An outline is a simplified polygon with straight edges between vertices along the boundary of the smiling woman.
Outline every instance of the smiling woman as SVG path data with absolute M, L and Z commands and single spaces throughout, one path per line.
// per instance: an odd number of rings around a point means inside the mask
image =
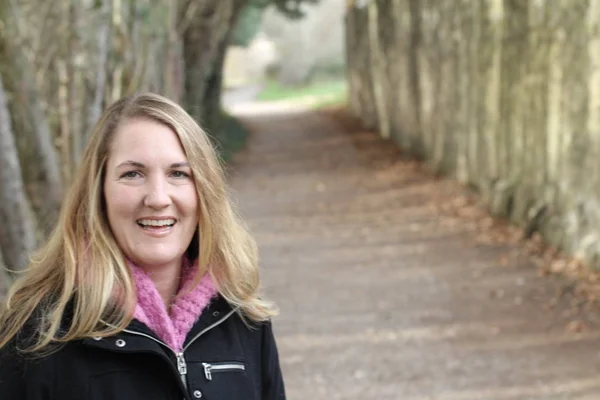
M 183 148 L 176 134 L 168 126 L 149 119 L 136 118 L 123 123 L 116 132 L 111 144 L 105 172 L 104 189 L 107 216 L 114 238 L 126 257 L 152 276 L 164 303 L 170 303 L 178 288 L 182 256 L 191 242 L 197 227 L 200 216 L 198 212 L 198 195 L 189 163 Z
M 0 315 L 0 393 L 10 399 L 174 399 L 189 398 L 264 399 L 284 399 L 285 393 L 270 319 L 275 313 L 275 307 L 261 296 L 255 243 L 232 209 L 220 165 L 208 136 L 180 106 L 159 95 L 143 94 L 119 100 L 106 110 L 94 130 L 75 180 L 63 206 L 60 221 L 46 245 L 36 254 L 25 273 L 13 286 Z

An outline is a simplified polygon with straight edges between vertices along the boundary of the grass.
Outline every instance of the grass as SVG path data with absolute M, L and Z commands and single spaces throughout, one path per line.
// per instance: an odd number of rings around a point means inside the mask
M 268 81 L 265 87 L 256 99 L 262 101 L 298 101 L 309 105 L 314 108 L 319 108 L 337 106 L 346 102 L 347 98 L 347 84 L 344 78 L 330 78 L 326 79 L 316 80 L 312 83 L 304 86 L 298 87 L 284 86 L 274 80 Z M 227 164 L 231 161 L 232 156 L 236 153 L 245 145 L 248 135 L 246 128 L 234 117 L 224 112 L 222 122 L 221 128 L 217 134 L 213 136 L 218 149 L 219 155 L 224 163 Z
M 313 107 L 320 107 L 324 105 L 338 104 L 345 102 L 347 95 L 347 84 L 345 79 L 341 78 L 324 80 L 317 80 L 305 86 L 289 86 L 283 85 L 274 80 L 269 80 L 264 88 L 258 96 L 256 100 L 263 101 L 290 101 L 290 100 L 310 103 Z

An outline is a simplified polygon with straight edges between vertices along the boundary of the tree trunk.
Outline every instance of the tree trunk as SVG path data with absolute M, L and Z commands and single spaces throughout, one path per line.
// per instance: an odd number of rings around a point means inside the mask
M 112 75 L 111 84 L 112 84 L 110 101 L 111 103 L 117 100 L 123 96 L 123 78 L 126 53 L 125 43 L 126 39 L 125 28 L 123 24 L 122 7 L 122 0 L 112 0 L 112 22 L 111 26 L 113 30 L 116 44 L 114 62 L 112 66 Z
M 31 127 L 31 141 L 36 161 L 31 167 L 36 168 L 36 175 L 40 177 L 41 185 L 39 192 L 44 197 L 39 203 L 39 208 L 41 227 L 45 232 L 49 231 L 56 221 L 63 198 L 63 183 L 58 154 L 53 142 L 53 136 L 43 103 L 43 96 L 39 89 L 33 60 L 29 59 L 18 45 L 19 40 L 24 37 L 23 28 L 19 26 L 21 19 L 21 11 L 16 3 L 11 3 L 12 19 L 7 18 L 14 26 L 3 29 L 0 39 L 4 58 L 3 62 L 10 64 L 7 68 L 15 72 L 15 78 L 22 83 L 18 88 L 17 96 L 23 100 L 24 113 Z
M 100 13 L 102 21 L 99 29 L 97 33 L 97 53 L 96 68 L 97 68 L 93 90 L 93 95 L 91 103 L 89 107 L 85 136 L 87 140 L 91 135 L 91 130 L 98 119 L 99 119 L 102 112 L 107 75 L 106 70 L 106 65 L 108 57 L 109 43 L 111 5 L 110 0 L 102 0 Z M 86 144 L 82 143 L 82 149 Z
M 169 3 L 168 20 L 168 26 L 166 56 L 165 75 L 163 80 L 164 84 L 164 94 L 168 97 L 177 102 L 181 102 L 183 98 L 183 66 L 182 43 L 179 33 L 179 26 L 178 3 L 174 1 Z
M 0 271 L 0 302 L 2 302 L 6 296 L 7 293 L 12 282 L 12 278 L 3 269 L 1 270 Z
M 218 138 L 218 129 L 221 123 L 220 100 L 223 61 L 230 34 L 239 14 L 246 4 L 248 0 L 208 0 L 200 4 L 193 1 L 184 1 L 179 11 L 180 23 L 179 23 L 184 55 L 184 87 L 183 102 L 188 111 L 203 127 Z
M 69 0 L 68 21 L 69 30 L 67 52 L 70 56 L 67 59 L 67 76 L 70 77 L 68 84 L 69 97 L 68 106 L 71 129 L 70 144 L 71 153 L 69 157 L 72 163 L 71 168 L 73 170 L 78 167 L 82 151 L 82 143 L 85 133 L 81 130 L 85 128 L 84 119 L 84 104 L 86 104 L 86 90 L 84 80 L 84 69 L 81 62 L 76 64 L 75 59 L 75 55 L 82 53 L 82 23 L 79 22 L 82 14 L 82 6 L 80 0 Z
M 29 116 L 33 126 L 33 142 L 38 159 L 42 177 L 42 183 L 44 198 L 41 218 L 42 228 L 45 232 L 49 231 L 57 220 L 60 208 L 63 198 L 63 184 L 58 155 L 53 143 L 53 137 L 46 114 L 40 101 L 42 97 L 37 88 L 34 80 L 28 78 L 34 76 L 35 73 L 25 59 L 22 65 L 23 77 L 26 87 L 24 88 L 26 92 L 27 108 L 29 112 Z
M 10 117 L 6 102 L 6 97 L 1 77 L 0 78 L 0 218 L 2 222 L 0 226 L 0 244 L 5 265 L 12 270 L 19 270 L 25 267 L 28 263 L 29 252 L 35 248 L 36 242 L 34 217 L 24 188 L 16 145 L 14 139 Z

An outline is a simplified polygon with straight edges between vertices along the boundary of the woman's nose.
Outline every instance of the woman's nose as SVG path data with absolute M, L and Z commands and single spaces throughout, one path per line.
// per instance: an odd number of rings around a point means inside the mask
M 144 198 L 144 206 L 156 209 L 161 209 L 166 207 L 171 204 L 171 198 L 168 192 L 168 188 L 166 183 L 160 180 L 156 180 L 150 183 L 146 196 Z

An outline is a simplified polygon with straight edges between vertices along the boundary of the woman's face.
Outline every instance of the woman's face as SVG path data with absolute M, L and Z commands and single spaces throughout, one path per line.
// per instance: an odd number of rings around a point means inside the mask
M 198 198 L 190 166 L 177 136 L 169 127 L 149 119 L 135 118 L 123 123 L 116 132 L 111 144 L 107 161 L 104 185 L 104 192 L 109 224 L 116 241 L 127 258 L 143 268 L 152 269 L 171 266 L 178 264 L 189 245 L 196 229 L 198 221 Z

